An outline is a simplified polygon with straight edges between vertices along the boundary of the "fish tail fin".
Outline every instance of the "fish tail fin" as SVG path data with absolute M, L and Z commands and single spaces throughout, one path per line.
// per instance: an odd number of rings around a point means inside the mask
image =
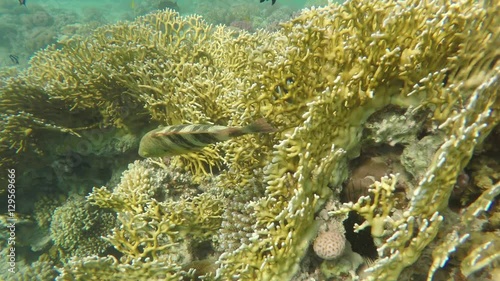
M 268 123 L 264 118 L 259 118 L 261 119 L 258 119 L 254 122 L 244 127 L 240 130 L 244 133 L 270 133 L 278 131 Z

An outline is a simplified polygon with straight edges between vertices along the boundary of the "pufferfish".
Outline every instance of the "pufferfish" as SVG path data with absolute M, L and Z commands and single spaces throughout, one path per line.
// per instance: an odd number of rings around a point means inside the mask
M 257 133 L 269 133 L 277 131 L 262 118 L 255 121 L 255 122 L 243 127 L 230 127 L 217 125 L 201 124 L 189 124 L 169 126 L 155 129 L 145 134 L 141 139 L 138 152 L 141 157 L 158 157 L 173 156 L 200 150 L 208 145 L 228 140 L 243 135 Z

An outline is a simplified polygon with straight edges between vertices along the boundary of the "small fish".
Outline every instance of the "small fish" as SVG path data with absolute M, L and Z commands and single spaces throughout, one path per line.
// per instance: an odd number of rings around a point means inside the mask
M 274 5 L 276 1 L 277 0 L 272 0 L 272 5 Z M 261 3 L 265 1 L 269 1 L 267 0 L 260 0 L 260 4 Z
M 156 129 L 149 132 L 144 135 L 140 142 L 138 154 L 142 157 L 157 157 L 172 156 L 200 150 L 210 144 L 225 141 L 229 139 L 247 134 L 258 133 L 269 133 L 277 131 L 262 118 L 255 121 L 255 122 L 244 127 L 231 127 L 205 124 L 179 125 L 174 125 Z
M 20 5 L 22 5 L 26 6 L 26 0 L 19 0 Z
M 12 55 L 9 55 L 9 57 L 13 63 L 18 64 L 19 64 L 18 56 L 14 55 L 10 54 Z

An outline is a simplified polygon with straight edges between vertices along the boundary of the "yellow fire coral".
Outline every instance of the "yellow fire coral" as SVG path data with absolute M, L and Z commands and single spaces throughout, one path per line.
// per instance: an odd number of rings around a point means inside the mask
M 189 186 L 181 186 L 181 181 L 175 182 L 175 172 L 170 172 L 156 168 L 147 160 L 133 162 L 123 175 L 121 181 L 112 191 L 108 191 L 105 187 L 97 188 L 87 197 L 90 202 L 103 208 L 111 208 L 117 212 L 120 226 L 113 229 L 112 234 L 104 238 L 123 254 L 122 261 L 129 261 L 141 258 L 151 258 L 156 261 L 161 256 L 169 256 L 169 259 L 179 262 L 189 261 L 188 254 L 181 251 L 192 240 L 200 242 L 211 238 L 220 226 L 221 220 L 222 202 L 218 195 L 206 193 L 189 198 L 173 198 L 172 190 L 163 190 L 171 184 L 186 188 Z M 184 176 L 185 183 L 189 183 L 190 179 Z M 174 259 L 174 253 L 178 256 Z
M 454 232 L 442 225 L 453 216 L 445 212 L 456 180 L 478 147 L 498 123 L 500 71 L 498 47 L 500 43 L 500 12 L 496 3 L 488 1 L 382 1 L 352 0 L 343 4 L 305 10 L 276 32 L 234 33 L 223 27 L 211 27 L 197 16 L 181 17 L 173 11 L 156 12 L 135 21 L 101 28 L 91 37 L 74 39 L 62 43 L 62 49 L 51 48 L 37 54 L 26 72 L 7 81 L 0 93 L 0 106 L 12 118 L 18 111 L 33 115 L 33 120 L 23 120 L 23 129 L 34 127 L 29 136 L 47 137 L 34 120 L 38 120 L 59 132 L 73 132 L 83 135 L 89 128 L 110 126 L 138 134 L 146 122 L 167 124 L 204 123 L 240 126 L 262 116 L 281 131 L 272 135 L 246 136 L 221 143 L 193 155 L 173 159 L 172 163 L 186 165 L 198 177 L 211 168 L 222 168 L 214 178 L 214 187 L 224 198 L 205 192 L 162 204 L 154 190 L 150 195 L 152 168 L 131 168 L 115 190 L 95 189 L 88 199 L 99 206 L 116 209 L 121 225 L 108 239 L 125 257 L 127 264 L 117 265 L 115 260 L 101 260 L 111 268 L 120 268 L 139 258 L 160 261 L 170 254 L 180 252 L 178 232 L 193 230 L 194 236 L 206 241 L 205 233 L 213 239 L 218 268 L 214 277 L 223 280 L 288 280 L 301 270 L 301 263 L 318 231 L 314 218 L 325 202 L 338 199 L 339 188 L 349 175 L 349 162 L 361 154 L 364 124 L 370 116 L 390 106 L 413 109 L 425 117 L 426 134 L 442 134 L 446 136 L 425 171 L 414 172 L 413 186 L 406 190 L 412 199 L 402 206 L 406 212 L 394 224 L 399 229 L 382 231 L 378 258 L 371 269 L 371 281 L 385 277 L 395 280 L 403 270 L 417 261 L 424 250 L 440 246 L 435 242 L 438 231 Z M 376 208 L 359 208 L 368 218 L 384 220 L 392 211 L 377 213 Z M 492 258 L 484 258 L 477 264 L 464 262 L 464 271 L 471 274 Z M 442 246 L 448 251 L 463 242 L 460 234 Z M 1 135 L 3 139 L 12 136 L 16 145 L 25 140 L 21 131 Z M 436 255 L 430 275 L 446 261 L 447 256 Z M 12 156 L 13 147 L 2 145 L 0 153 Z M 473 244 L 475 249 L 493 249 L 496 245 Z M 468 228 L 464 221 L 463 232 L 482 231 Z M 188 209 L 188 214 L 176 212 L 180 207 Z M 491 201 L 492 197 L 486 195 L 477 200 Z M 379 184 L 392 185 L 387 178 Z M 51 147 L 37 147 L 49 153 Z
M 245 102 L 246 114 L 260 110 L 285 128 L 296 127 L 283 134 L 264 170 L 267 185 L 265 196 L 251 205 L 255 207 L 254 242 L 240 246 L 238 250 L 221 257 L 220 275 L 225 277 L 234 276 L 244 279 L 284 280 L 291 277 L 306 248 L 295 238 L 309 239 L 310 235 L 306 230 L 312 227 L 313 213 L 328 194 L 329 187 L 337 187 L 346 177 L 346 161 L 358 155 L 363 122 L 373 113 L 390 104 L 405 107 L 411 106 L 431 111 L 435 122 L 447 121 L 438 128 L 450 136 L 438 151 L 414 195 L 410 207 L 410 219 L 403 225 L 409 228 L 420 225 L 424 234 L 405 248 L 404 262 L 394 267 L 400 260 L 397 255 L 390 259 L 381 259 L 371 277 L 382 276 L 396 278 L 404 267 L 414 263 L 439 230 L 439 221 L 443 219 L 436 213 L 445 207 L 456 178 L 472 155 L 472 151 L 498 123 L 498 78 L 499 74 L 496 45 L 499 41 L 498 14 L 495 3 L 466 1 L 455 4 L 444 1 L 426 3 L 414 1 L 388 2 L 349 1 L 343 5 L 309 10 L 284 25 L 285 39 L 291 46 L 272 61 L 264 59 L 270 55 L 264 47 L 259 62 L 268 68 L 256 75 L 260 81 L 244 95 L 254 97 Z M 388 253 L 412 239 L 402 229 L 400 234 L 393 234 L 396 241 L 384 247 Z M 287 89 L 278 97 L 274 88 Z M 239 170 L 239 162 L 229 167 Z M 241 142 L 237 149 L 250 145 Z

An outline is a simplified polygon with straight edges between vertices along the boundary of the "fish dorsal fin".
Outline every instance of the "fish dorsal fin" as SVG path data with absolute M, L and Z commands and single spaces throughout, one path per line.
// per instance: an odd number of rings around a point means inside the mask
M 200 134 L 215 133 L 213 132 L 212 132 L 204 130 L 205 131 L 176 131 L 158 132 L 154 134 L 154 137 L 163 137 L 173 135 L 191 135 Z

